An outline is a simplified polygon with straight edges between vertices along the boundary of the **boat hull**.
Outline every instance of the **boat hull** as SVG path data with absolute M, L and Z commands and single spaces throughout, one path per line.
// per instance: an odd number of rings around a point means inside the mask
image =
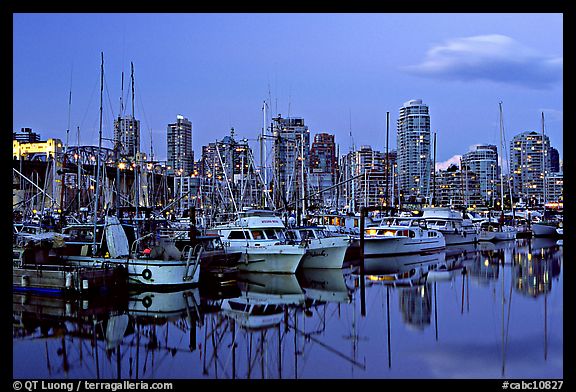
M 306 251 L 306 248 L 295 246 L 274 245 L 272 246 L 252 246 L 236 247 L 230 246 L 229 250 L 234 252 L 241 251 L 242 255 L 237 265 L 239 270 L 251 272 L 280 273 L 295 273 Z
M 136 285 L 164 287 L 188 286 L 198 284 L 199 280 L 200 268 L 195 268 L 192 261 L 188 266 L 186 261 L 172 261 L 141 259 L 118 259 L 77 256 L 65 256 L 66 261 L 72 264 L 82 266 L 89 266 L 109 264 L 114 265 L 120 265 L 126 267 L 128 272 L 128 285 Z
M 557 230 L 557 226 L 538 223 L 532 223 L 531 226 L 532 231 L 535 237 L 550 237 L 557 236 L 558 234 Z
M 443 235 L 435 238 L 433 238 L 384 237 L 372 238 L 365 238 L 364 243 L 364 257 L 376 257 L 390 255 L 418 253 L 429 252 L 444 249 L 446 245 Z
M 348 238 L 328 238 L 312 242 L 309 246 L 301 262 L 303 268 L 322 268 L 341 269 L 343 265 L 345 255 L 350 242 Z
M 446 246 L 453 245 L 471 243 L 476 243 L 479 239 L 479 234 L 476 232 L 466 232 L 466 231 L 458 233 L 451 232 L 445 231 L 440 230 L 444 237 L 445 238 Z

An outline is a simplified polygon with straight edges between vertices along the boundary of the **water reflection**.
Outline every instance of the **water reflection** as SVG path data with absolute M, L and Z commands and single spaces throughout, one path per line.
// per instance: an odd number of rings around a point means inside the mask
M 366 259 L 362 276 L 357 263 L 341 270 L 303 269 L 294 274 L 242 273 L 222 284 L 217 282 L 186 290 L 158 292 L 145 291 L 131 292 L 119 298 L 70 299 L 13 293 L 14 378 L 108 378 L 121 379 L 180 378 L 203 379 L 396 378 L 506 377 L 531 378 L 562 378 L 561 354 L 562 322 L 562 249 L 554 240 L 538 239 L 454 246 L 438 253 Z

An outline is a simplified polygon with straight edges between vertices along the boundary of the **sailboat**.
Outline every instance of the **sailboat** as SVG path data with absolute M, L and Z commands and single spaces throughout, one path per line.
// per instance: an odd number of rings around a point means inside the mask
M 502 102 L 499 103 L 500 115 L 500 140 L 501 144 L 500 161 L 500 166 L 501 170 L 500 175 L 501 199 L 500 203 L 502 212 L 501 217 L 498 221 L 493 221 L 489 215 L 488 221 L 482 222 L 480 225 L 479 241 L 492 241 L 515 240 L 517 231 L 516 227 L 505 224 L 504 217 L 504 197 L 503 172 L 503 156 L 504 150 L 503 133 L 504 135 L 502 112 Z

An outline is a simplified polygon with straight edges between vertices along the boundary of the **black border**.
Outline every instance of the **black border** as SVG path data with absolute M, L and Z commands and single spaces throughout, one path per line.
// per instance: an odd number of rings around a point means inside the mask
M 572 75 L 576 69 L 573 59 L 573 53 L 576 47 L 573 28 L 573 5 L 571 0 L 510 0 L 467 2 L 418 0 L 398 1 L 383 0 L 377 1 L 317 2 L 289 1 L 211 2 L 201 3 L 166 0 L 162 1 L 142 0 L 138 2 L 119 1 L 115 2 L 96 2 L 28 1 L 3 0 L 1 4 L 2 63 L 3 67 L 2 77 L 5 97 L 2 101 L 3 134 L 12 128 L 12 92 L 13 64 L 12 60 L 13 38 L 13 13 L 223 13 L 414 13 L 564 13 L 564 41 L 566 50 L 564 54 L 564 109 L 569 115 L 565 117 L 564 136 L 569 136 L 564 145 L 568 153 L 563 153 L 564 172 L 565 216 L 566 220 L 565 231 L 564 259 L 562 264 L 564 281 L 564 309 L 569 310 L 564 315 L 564 382 L 562 389 L 570 388 L 574 383 L 574 351 L 576 347 L 573 334 L 576 330 L 573 319 L 575 293 L 571 280 L 576 260 L 573 249 L 576 237 L 576 225 L 573 217 L 576 207 L 573 203 L 573 191 L 574 161 L 569 158 L 572 136 L 576 131 L 571 101 L 574 84 Z M 308 388 L 373 386 L 421 388 L 433 388 L 438 387 L 460 389 L 468 386 L 479 387 L 485 390 L 502 390 L 502 379 L 448 380 L 444 379 L 414 380 L 408 379 L 352 380 L 337 380 L 161 380 L 174 382 L 174 390 L 182 390 L 199 386 L 262 388 L 304 386 Z M 10 243 L 2 251 L 7 272 L 2 274 L 1 295 L 7 303 L 0 314 L 8 316 L 2 322 L 2 335 L 7 341 L 2 345 L 7 351 L 1 375 L 7 390 L 12 391 L 12 324 L 9 319 L 12 291 L 10 277 Z M 10 140 L 7 135 L 3 139 L 2 159 L 7 165 L 1 172 L 3 184 L 11 184 L 11 178 L 8 166 L 12 165 Z M 13 230 L 10 220 L 2 219 L 2 232 L 9 233 Z M 1 204 L 9 215 L 11 200 L 6 190 L 7 200 Z

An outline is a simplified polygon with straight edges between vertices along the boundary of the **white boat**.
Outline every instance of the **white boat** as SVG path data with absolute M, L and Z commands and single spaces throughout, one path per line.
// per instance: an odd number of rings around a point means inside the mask
M 426 220 L 428 227 L 439 231 L 443 234 L 447 246 L 457 244 L 472 243 L 478 241 L 478 230 L 470 219 L 465 219 L 461 212 L 452 209 L 448 207 L 434 207 L 432 208 L 424 208 L 422 217 Z
M 562 227 L 558 227 L 556 230 L 557 234 L 561 236 L 563 236 L 563 229 Z
M 373 257 L 411 253 L 420 253 L 433 251 L 444 249 L 446 245 L 444 236 L 437 230 L 428 228 L 425 220 L 421 218 L 393 217 L 383 220 L 379 226 L 365 229 L 364 244 L 364 257 Z
M 480 226 L 479 241 L 501 241 L 514 240 L 516 239 L 517 231 L 516 227 L 507 225 L 492 221 L 483 221 Z
M 302 268 L 334 268 L 341 269 L 343 265 L 345 254 L 351 242 L 351 237 L 347 235 L 340 235 L 327 232 L 323 227 L 316 226 L 301 227 L 289 228 L 286 233 L 287 238 L 298 243 L 306 243 L 306 252 L 301 262 Z
M 243 255 L 238 264 L 238 268 L 243 271 L 273 273 L 294 273 L 298 267 L 306 251 L 305 244 L 286 244 L 285 225 L 280 218 L 270 211 L 251 210 L 243 213 L 237 220 L 229 224 L 217 226 L 210 230 L 216 232 L 220 235 L 225 246 L 230 251 L 234 252 L 241 251 Z
M 551 237 L 555 236 L 559 234 L 557 230 L 559 228 L 557 222 L 552 222 L 544 221 L 534 222 L 534 220 L 531 224 L 531 228 L 535 237 Z
M 96 252 L 92 254 L 92 248 L 94 244 L 93 231 L 93 225 L 89 224 L 67 226 L 63 229 L 64 233 L 70 236 L 70 240 L 66 242 L 67 253 L 62 256 L 63 261 L 73 265 L 84 266 L 122 266 L 127 268 L 129 284 L 149 286 L 183 286 L 199 284 L 200 264 L 204 248 L 187 246 L 183 250 L 179 250 L 169 238 L 159 237 L 157 244 L 141 253 L 137 249 L 137 244 L 152 236 L 151 234 L 138 238 L 128 247 L 128 238 L 125 231 L 121 227 L 117 217 L 107 216 L 102 231 L 97 228 L 96 241 Z M 104 239 L 107 245 L 105 254 L 103 246 Z M 112 230 L 110 226 L 117 226 Z

